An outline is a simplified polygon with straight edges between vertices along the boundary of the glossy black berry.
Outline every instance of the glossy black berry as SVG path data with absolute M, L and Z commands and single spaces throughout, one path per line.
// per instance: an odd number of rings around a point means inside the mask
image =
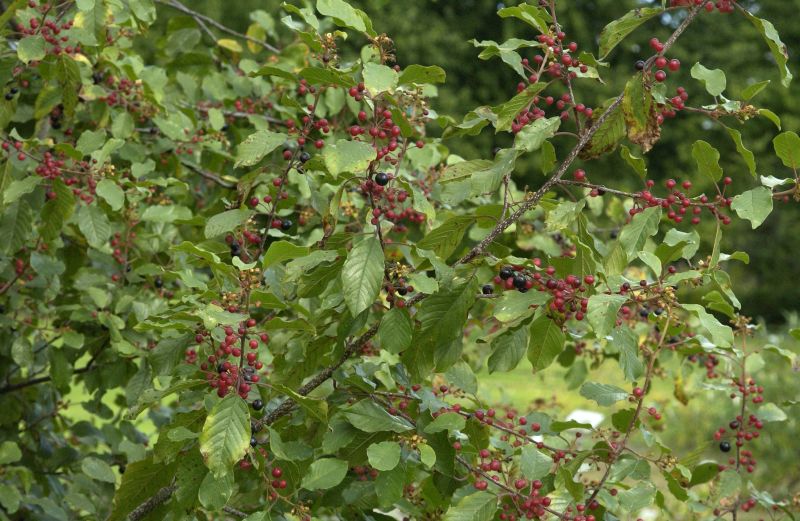
M 219 363 L 217 367 L 217 372 L 219 373 L 223 373 L 226 371 L 225 367 L 223 363 Z
M 257 411 L 262 409 L 264 405 L 262 400 L 258 399 L 257 399 L 252 402 L 252 405 L 253 409 Z
M 485 284 L 487 285 L 483 285 L 482 289 L 482 293 L 485 295 L 489 295 L 493 294 L 493 286 L 489 284 Z
M 731 444 L 727 441 L 724 441 L 720 442 L 719 447 L 722 452 L 729 452 L 731 449 Z
M 510 267 L 506 266 L 501 269 L 499 275 L 501 279 L 505 280 L 513 276 L 514 272 L 514 270 Z
M 300 162 L 303 163 L 307 162 L 311 157 L 310 153 L 304 151 L 300 153 L 299 158 Z
M 239 243 L 234 241 L 230 246 L 231 256 L 236 257 L 240 256 L 241 252 L 241 248 L 239 244 L 237 244 Z
M 281 223 L 281 228 L 283 231 L 287 231 L 291 229 L 293 225 L 293 221 L 292 221 L 288 219 L 284 219 Z
M 640 71 L 644 69 L 645 67 L 645 62 L 642 60 L 638 60 L 635 64 L 635 69 Z
M 259 444 L 258 443 L 257 439 L 253 436 L 252 438 L 251 436 L 250 443 L 251 447 L 255 447 Z
M 513 280 L 514 287 L 518 289 L 524 289 L 526 285 L 527 279 L 522 275 L 516 275 Z
M 14 96 L 14 95 L 10 93 L 6 93 L 5 95 L 5 99 L 8 100 L 12 100 Z
M 10 90 L 10 93 L 13 95 L 17 94 L 19 92 L 18 88 L 14 87 L 13 86 Z
M 405 287 L 400 287 L 396 289 L 396 291 L 399 295 L 403 296 L 407 295 L 408 291 L 409 290 Z
M 387 173 L 381 172 L 375 175 L 375 181 L 378 185 L 382 186 L 386 186 L 389 182 L 390 181 L 390 177 Z
M 162 288 L 163 286 L 163 281 L 160 276 L 157 276 L 154 280 L 154 286 L 157 288 Z

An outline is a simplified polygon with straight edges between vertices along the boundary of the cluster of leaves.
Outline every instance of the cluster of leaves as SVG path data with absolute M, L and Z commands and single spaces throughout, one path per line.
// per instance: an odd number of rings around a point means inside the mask
M 313 7 L 285 4 L 279 22 L 296 36 L 278 45 L 275 16 L 256 10 L 244 35 L 174 0 L 163 5 L 172 15 L 163 36 L 149 31 L 160 13 L 151 1 L 84 0 L 55 5 L 16 0 L 1 16 L 0 73 L 6 91 L 0 103 L 1 374 L 0 519 L 209 519 L 219 514 L 252 521 L 336 518 L 478 520 L 536 518 L 582 521 L 626 518 L 649 506 L 684 501 L 697 516 L 733 516 L 758 507 L 792 519 L 791 503 L 761 490 L 748 479 L 763 424 L 787 419 L 779 404 L 765 402 L 755 374 L 764 369 L 760 350 L 770 350 L 796 365 L 796 355 L 779 347 L 747 345 L 754 328 L 742 315 L 724 263 L 747 261 L 746 252 L 722 253 L 719 244 L 730 211 L 758 227 L 773 210 L 773 200 L 797 201 L 800 139 L 794 132 L 779 133 L 773 145 L 789 176 L 761 176 L 735 125 L 760 116 L 780 125 L 779 116 L 751 101 L 766 83 L 754 84 L 739 101 L 725 99 L 725 74 L 697 64 L 690 71 L 711 97 L 708 104 L 693 108 L 667 95 L 658 61 L 693 22 L 712 16 L 759 27 L 787 84 L 786 51 L 772 24 L 746 11 L 710 14 L 705 4 L 639 9 L 608 25 L 600 36 L 600 59 L 566 41 L 553 1 L 502 8 L 498 15 L 519 20 L 535 39 L 479 43 L 482 58 L 499 57 L 525 78 L 512 98 L 497 107 L 477 107 L 460 121 L 436 113 L 430 103 L 446 73 L 435 65 L 398 66 L 391 38 L 377 32 L 366 14 L 341 0 L 318 0 Z M 651 384 L 677 356 L 742 408 L 729 427 L 706 436 L 737 457 L 717 462 L 674 453 L 661 440 L 663 406 L 651 399 Z M 700 175 L 711 177 L 718 194 L 691 194 L 692 182 L 669 182 L 664 197 L 654 196 L 644 157 L 678 111 L 699 115 L 726 127 L 755 187 L 733 196 L 719 164 L 720 152 L 702 140 L 691 145 Z M 568 368 L 570 384 L 600 408 L 616 407 L 607 424 L 560 419 L 543 410 L 494 409 L 477 397 L 481 371 L 511 372 L 526 355 L 536 373 L 557 363 Z M 572 82 L 600 82 L 606 56 L 641 25 L 667 11 L 683 23 L 635 73 L 619 96 L 588 108 L 572 95 Z M 644 187 L 634 194 L 591 181 L 582 168 L 564 177 L 575 161 L 602 160 L 617 149 Z M 489 127 L 514 134 L 513 144 L 488 159 L 464 159 L 448 152 L 447 137 L 475 135 Z M 538 154 L 546 180 L 535 192 L 514 185 L 516 159 Z M 700 252 L 700 235 L 679 215 L 712 215 L 717 229 L 712 252 Z M 626 383 L 593 382 L 589 369 L 605 359 L 619 364 Z M 159 55 L 144 58 L 135 51 L 139 38 L 159 39 Z M 558 161 L 554 139 L 575 143 L 570 153 Z M 701 301 L 684 300 L 682 288 L 700 288 Z M 437 126 L 444 138 L 426 137 Z

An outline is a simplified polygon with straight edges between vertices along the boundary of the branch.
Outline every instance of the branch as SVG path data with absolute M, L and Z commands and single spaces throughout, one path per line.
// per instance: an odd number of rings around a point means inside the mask
M 44 383 L 52 380 L 51 376 L 44 376 L 27 380 L 13 384 L 9 384 L 0 388 L 0 395 L 15 391 L 24 388 L 42 383 Z M 94 363 L 101 351 L 98 351 L 87 363 L 84 367 L 74 370 L 72 375 L 82 374 L 87 372 L 92 369 Z
M 173 484 L 162 488 L 158 491 L 145 502 L 136 507 L 128 516 L 128 521 L 139 521 L 168 500 L 174 491 L 177 490 L 177 485 Z
M 180 160 L 181 164 L 190 170 L 200 175 L 206 179 L 210 180 L 222 187 L 229 189 L 234 189 L 238 186 L 234 183 L 223 179 L 217 175 L 209 171 L 203 169 L 198 166 L 191 163 L 185 160 Z
M 241 33 L 227 27 L 213 19 L 190 9 L 177 0 L 157 0 L 158 3 L 178 10 L 192 17 L 204 30 L 208 34 L 216 41 L 215 37 L 205 25 L 206 24 L 210 25 L 223 32 L 247 41 L 257 44 L 270 51 L 278 54 L 281 50 L 273 46 L 268 43 Z

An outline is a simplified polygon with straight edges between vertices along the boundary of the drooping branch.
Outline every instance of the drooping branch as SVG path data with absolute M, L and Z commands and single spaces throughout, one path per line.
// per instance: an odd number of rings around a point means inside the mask
M 237 185 L 234 183 L 223 179 L 217 175 L 185 160 L 181 160 L 181 164 L 188 169 L 211 181 L 224 188 L 231 189 L 235 189 Z

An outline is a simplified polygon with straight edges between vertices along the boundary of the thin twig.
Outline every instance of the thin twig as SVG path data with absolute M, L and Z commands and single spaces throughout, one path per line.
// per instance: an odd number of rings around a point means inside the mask
M 241 39 L 257 44 L 270 51 L 275 53 L 279 53 L 280 49 L 266 42 L 241 33 L 221 24 L 215 20 L 198 12 L 192 10 L 177 0 L 155 0 L 160 4 L 168 6 L 180 11 L 190 16 L 196 20 L 202 28 L 204 23 L 210 25 L 223 32 Z M 215 41 L 215 37 L 206 26 L 205 29 Z

